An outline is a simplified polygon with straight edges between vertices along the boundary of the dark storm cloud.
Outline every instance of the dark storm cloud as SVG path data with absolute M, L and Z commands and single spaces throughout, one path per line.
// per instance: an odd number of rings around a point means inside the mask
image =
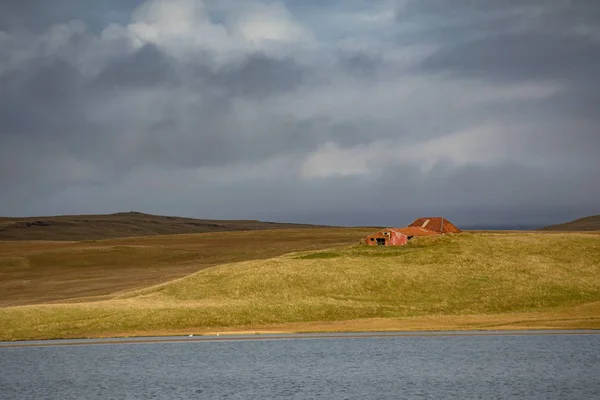
M 600 200 L 594 178 L 600 168 L 598 150 L 599 56 L 596 2 L 491 1 L 487 2 L 413 0 L 398 8 L 396 21 L 383 12 L 390 1 L 376 1 L 377 12 L 362 15 L 373 3 L 360 0 L 348 2 L 286 2 L 290 16 L 274 3 L 238 8 L 235 2 L 220 2 L 215 19 L 211 1 L 198 8 L 199 0 L 152 0 L 133 20 L 129 16 L 137 1 L 96 3 L 59 0 L 50 7 L 37 1 L 4 1 L 0 8 L 0 215 L 102 212 L 130 210 L 218 218 L 256 218 L 339 224 L 405 224 L 418 214 L 443 214 L 461 224 L 514 221 L 544 224 L 590 212 Z M 323 29 L 305 34 L 301 25 Z M 330 17 L 336 23 L 326 27 L 322 23 Z
M 600 82 L 599 78 L 600 64 L 600 3 L 591 1 L 553 1 L 545 3 L 530 1 L 512 3 L 503 1 L 479 2 L 456 2 L 446 6 L 434 1 L 410 2 L 404 13 L 433 18 L 449 15 L 452 23 L 448 25 L 440 24 L 432 28 L 426 37 L 442 45 L 439 49 L 415 67 L 415 72 L 448 75 L 469 80 L 479 80 L 509 84 L 533 82 L 553 84 L 560 88 L 553 94 L 535 102 L 520 101 L 485 105 L 477 111 L 478 115 L 487 118 L 503 115 L 506 120 L 536 123 L 541 134 L 534 135 L 529 146 L 538 146 L 548 155 L 554 155 L 559 161 L 565 152 L 578 153 L 588 164 L 600 146 L 600 137 L 597 133 L 600 117 L 597 112 L 600 106 Z
M 543 2 L 536 0 L 491 0 L 485 1 L 455 0 L 450 3 L 437 0 L 409 0 L 404 7 L 400 7 L 396 17 L 400 22 L 405 14 L 407 18 L 416 16 L 437 17 L 446 16 L 446 20 L 455 25 L 468 25 L 473 23 L 469 18 L 487 16 L 491 18 L 506 15 L 512 15 L 514 21 L 533 16 L 543 21 L 553 23 L 555 27 L 560 28 L 585 23 L 596 25 L 600 14 L 600 6 L 596 0 L 551 0 Z M 527 28 L 536 30 L 540 26 L 533 25 Z
M 378 74 L 384 66 L 385 62 L 379 54 L 370 54 L 364 51 L 357 51 L 353 52 L 342 52 L 339 54 L 338 63 L 340 69 L 350 74 L 351 75 L 363 78 L 366 77 L 372 77 Z
M 172 61 L 153 44 L 147 44 L 131 54 L 121 55 L 110 61 L 106 67 L 102 70 L 94 80 L 94 84 L 107 89 L 112 88 L 146 87 L 150 88 L 156 85 L 167 83 L 176 79 L 175 72 L 173 69 Z
M 417 28 L 412 32 L 404 32 L 398 39 L 402 42 L 425 41 L 443 46 L 470 45 L 475 42 L 486 42 L 490 46 L 494 46 L 493 37 L 500 36 L 498 45 L 503 46 L 507 40 L 514 39 L 518 49 L 539 45 L 535 40 L 540 38 L 543 42 L 542 46 L 547 48 L 552 44 L 544 40 L 576 35 L 598 37 L 598 21 L 600 21 L 600 3 L 593 0 L 554 0 L 542 2 L 533 0 L 511 2 L 502 0 L 480 1 L 476 2 L 464 0 L 445 2 L 437 0 L 410 0 L 405 7 L 400 7 L 395 19 L 401 27 L 409 23 Z M 526 40 L 521 44 L 517 43 L 520 38 Z M 528 42 L 530 36 L 534 42 Z M 519 51 L 514 55 L 520 55 Z M 490 51 L 488 46 L 485 50 Z
M 531 33 L 495 35 L 483 39 L 445 48 L 424 61 L 419 67 L 429 70 L 440 71 L 448 70 L 470 76 L 478 76 L 509 81 L 527 79 L 557 79 L 580 80 L 588 82 L 594 79 L 600 69 L 600 42 L 586 37 L 581 37 Z
M 291 59 L 277 60 L 260 53 L 254 53 L 243 59 L 240 64 L 221 72 L 215 74 L 209 78 L 212 83 L 229 89 L 233 95 L 252 96 L 266 96 L 275 93 L 291 91 L 297 88 L 302 82 L 304 71 Z
M 0 108 L 0 120 L 2 124 L 2 134 L 51 135 L 60 133 L 66 130 L 72 129 L 77 132 L 82 128 L 80 90 L 84 80 L 78 70 L 63 60 L 40 60 L 28 69 L 20 69 L 0 75 L 0 86 L 2 90 L 2 104 Z
M 258 98 L 294 90 L 302 83 L 304 70 L 290 58 L 278 60 L 259 52 L 248 54 L 235 63 L 214 70 L 206 66 L 212 62 L 209 54 L 190 65 L 181 65 L 153 44 L 147 44 L 127 54 L 118 54 L 105 61 L 100 71 L 91 76 L 84 76 L 67 56 L 61 58 L 55 57 L 37 58 L 26 66 L 0 75 L 3 91 L 2 96 L 11 99 L 0 107 L 2 135 L 24 134 L 45 140 L 49 138 L 64 140 L 64 146 L 78 156 L 88 159 L 102 159 L 101 163 L 121 165 L 122 169 L 149 163 L 166 165 L 195 166 L 222 164 L 238 159 L 258 159 L 276 153 L 289 145 L 284 138 L 296 132 L 295 121 L 269 120 L 269 132 L 256 132 L 253 126 L 241 126 L 232 119 L 232 101 L 236 98 Z M 163 102 L 162 96 L 174 96 L 191 88 L 204 97 L 200 104 L 195 101 L 185 104 Z M 141 97 L 142 107 L 151 107 L 148 103 L 161 103 L 160 109 L 153 113 L 151 108 L 140 116 L 130 114 L 135 105 L 130 96 Z M 112 112 L 116 119 L 99 121 L 90 115 L 119 103 L 124 102 L 123 107 Z M 135 136 L 125 154 L 118 150 L 129 135 Z M 76 42 L 69 39 L 67 47 Z
M 202 96 L 201 105 L 195 101 L 184 104 L 168 104 L 161 108 L 159 114 L 154 114 L 142 134 L 137 136 L 129 160 L 130 164 L 158 164 L 184 166 L 220 165 L 236 160 L 255 160 L 280 152 L 290 144 L 286 139 L 295 128 L 295 122 L 270 119 L 267 133 L 258 131 L 256 126 L 243 126 L 233 118 L 232 102 L 236 99 L 257 99 L 294 90 L 302 81 L 304 71 L 291 59 L 276 60 L 261 53 L 253 53 L 243 57 L 240 61 L 214 71 L 206 65 L 211 63 L 208 55 L 190 67 L 177 66 L 177 61 L 167 56 L 154 47 L 148 45 L 133 54 L 114 60 L 95 79 L 94 84 L 104 89 L 110 88 L 127 93 L 130 87 L 146 90 L 162 86 L 165 96 L 177 96 L 177 91 L 193 89 Z M 104 92 L 102 98 L 109 102 L 114 92 Z
M 514 56 L 530 60 L 539 53 L 544 57 L 549 57 L 548 53 L 554 53 L 554 59 L 548 61 L 556 61 L 570 45 L 576 46 L 568 55 L 586 56 L 586 51 L 594 49 L 585 47 L 598 40 L 600 15 L 600 3 L 593 0 L 555 0 L 540 2 L 536 0 L 514 1 L 496 0 L 476 2 L 465 0 L 442 2 L 438 0 L 410 0 L 405 7 L 401 7 L 396 15 L 396 19 L 400 25 L 406 22 L 416 21 L 420 23 L 418 34 L 422 40 L 430 41 L 446 46 L 457 46 L 464 45 L 470 49 L 480 43 L 478 50 L 486 51 L 482 56 L 489 57 L 497 45 L 501 56 L 511 47 L 516 46 Z M 455 49 L 446 47 L 442 49 L 447 53 Z M 553 46 L 555 40 L 559 41 L 555 50 Z M 531 49 L 529 54 L 522 49 Z
M 258 52 L 247 55 L 234 64 L 213 71 L 209 66 L 211 62 L 211 55 L 207 53 L 192 65 L 187 67 L 178 66 L 178 61 L 170 57 L 154 45 L 148 44 L 130 54 L 120 55 L 111 60 L 98 76 L 94 80 L 94 84 L 106 88 L 116 88 L 141 87 L 150 88 L 157 85 L 177 85 L 196 86 L 199 90 L 206 89 L 212 89 L 233 96 L 266 96 L 282 92 L 291 91 L 298 87 L 302 82 L 304 71 L 294 60 L 289 58 L 280 60 L 272 58 L 263 53 Z

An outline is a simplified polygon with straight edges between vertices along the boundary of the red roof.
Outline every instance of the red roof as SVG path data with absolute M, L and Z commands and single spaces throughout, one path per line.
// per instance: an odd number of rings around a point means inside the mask
M 422 228 L 439 233 L 458 233 L 463 232 L 449 221 L 442 217 L 424 217 L 416 220 L 411 224 L 410 223 L 409 227 L 418 227 Z

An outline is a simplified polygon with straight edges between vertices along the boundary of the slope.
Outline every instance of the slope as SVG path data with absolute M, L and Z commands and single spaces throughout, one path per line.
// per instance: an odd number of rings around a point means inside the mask
M 84 297 L 109 295 L 116 292 L 155 284 L 188 275 L 205 268 L 221 264 L 274 257 L 290 252 L 321 249 L 355 243 L 369 231 L 364 229 L 333 228 L 293 229 L 226 232 L 198 234 L 157 236 L 76 242 L 28 241 L 0 241 L 0 307 L 5 306 L 71 300 Z
M 0 329 L 0 339 L 147 335 L 162 334 L 268 330 L 272 331 L 412 329 L 436 329 L 569 328 L 600 328 L 600 235 L 592 234 L 515 233 L 479 234 L 466 233 L 461 235 L 417 239 L 404 247 L 380 247 L 354 246 L 323 251 L 291 254 L 269 259 L 240 262 L 208 269 L 179 280 L 125 294 L 114 300 L 74 304 L 15 307 L 0 309 L 0 318 L 6 323 Z
M 561 224 L 553 225 L 539 229 L 539 230 L 544 231 L 600 231 L 600 215 L 591 216 L 582 218 L 576 220 Z
M 126 237 L 178 234 L 273 229 L 306 228 L 316 228 L 314 225 L 263 222 L 254 220 L 209 220 L 167 216 L 162 216 L 133 212 L 104 215 L 85 215 L 9 218 L 0 218 L 0 240 L 87 240 Z

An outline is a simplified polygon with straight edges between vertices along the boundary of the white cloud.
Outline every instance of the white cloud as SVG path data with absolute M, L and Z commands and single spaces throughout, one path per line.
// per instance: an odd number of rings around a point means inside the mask
M 231 36 L 222 24 L 212 23 L 203 1 L 197 0 L 149 0 L 133 12 L 131 24 L 127 27 L 132 36 L 138 41 L 138 46 L 147 43 L 154 43 L 174 56 L 184 57 L 187 51 L 199 49 L 213 49 L 230 50 L 233 44 Z
M 191 58 L 199 51 L 210 50 L 223 62 L 229 61 L 238 54 L 261 50 L 269 54 L 286 49 L 289 44 L 310 44 L 313 39 L 312 34 L 296 20 L 281 3 L 246 2 L 242 4 L 229 3 L 220 10 L 226 13 L 226 21 L 218 22 L 213 20 L 210 9 L 203 0 L 148 0 L 133 13 L 132 22 L 126 27 L 139 45 L 150 43 L 157 45 L 174 56 L 181 58 Z
M 264 4 L 256 3 L 249 7 L 247 6 L 245 12 L 235 18 L 232 23 L 232 30 L 239 33 L 249 42 L 259 47 L 266 46 L 273 42 L 294 43 L 305 43 L 310 42 L 314 39 L 310 31 L 309 31 L 299 23 L 281 3 Z
M 325 178 L 335 176 L 347 176 L 368 174 L 372 172 L 370 164 L 380 156 L 385 153 L 381 143 L 377 143 L 366 146 L 359 146 L 343 149 L 335 143 L 331 142 L 327 142 L 316 151 L 308 156 L 306 160 L 301 167 L 300 172 L 300 177 L 305 180 L 320 178 Z
M 406 144 L 397 139 L 376 141 L 366 145 L 343 148 L 332 142 L 328 142 L 307 157 L 300 171 L 300 177 L 306 180 L 336 176 L 344 176 L 378 174 L 384 172 L 388 168 L 407 166 L 418 169 L 425 173 L 433 169 L 439 162 L 450 163 L 454 168 L 472 164 L 485 165 L 497 164 L 509 160 L 510 156 L 507 144 L 510 137 L 518 136 L 518 132 L 513 131 L 508 132 L 505 126 L 491 124 L 474 129 L 457 132 L 446 136 L 413 144 Z

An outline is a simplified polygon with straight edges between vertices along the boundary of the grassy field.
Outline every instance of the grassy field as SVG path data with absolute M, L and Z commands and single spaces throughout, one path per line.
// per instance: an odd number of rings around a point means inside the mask
M 429 238 L 411 242 L 408 246 L 393 248 L 349 246 L 320 251 L 304 251 L 263 259 L 265 255 L 256 254 L 254 260 L 237 262 L 208 269 L 174 281 L 120 294 L 111 299 L 80 303 L 34 305 L 0 308 L 0 340 L 51 338 L 118 336 L 240 331 L 310 331 L 448 329 L 559 328 L 600 328 L 600 234 L 512 233 L 466 233 L 459 235 Z M 347 237 L 331 240 L 337 243 L 354 240 L 359 230 L 346 230 Z M 186 262 L 193 264 L 202 260 L 189 258 Z M 112 271 L 126 270 L 123 263 Z
M 314 250 L 353 244 L 372 230 L 366 229 L 355 229 L 317 228 L 319 229 L 271 230 L 159 236 L 75 242 L 21 241 L 0 242 L 0 307 L 61 301 L 73 301 L 106 299 L 116 292 L 144 287 L 182 277 L 212 266 L 247 260 L 264 259 L 295 251 Z

